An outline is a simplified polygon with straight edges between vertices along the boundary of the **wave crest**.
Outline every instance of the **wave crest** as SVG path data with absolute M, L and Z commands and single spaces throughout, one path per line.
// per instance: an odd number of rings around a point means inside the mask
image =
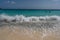
M 21 15 L 11 16 L 5 15 L 1 14 L 3 15 L 0 15 L 0 22 L 35 22 L 48 21 L 59 21 L 60 20 L 60 16 L 42 16 L 36 17 L 38 16 L 32 16 L 28 17 Z

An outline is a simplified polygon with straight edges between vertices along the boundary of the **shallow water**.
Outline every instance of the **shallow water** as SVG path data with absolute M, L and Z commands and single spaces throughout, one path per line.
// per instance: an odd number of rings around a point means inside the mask
M 15 24 L 5 23 L 5 24 L 0 25 L 0 40 L 60 40 L 60 31 L 59 31 L 60 30 L 60 23 L 59 22 L 51 22 L 49 21 L 49 22 L 36 22 L 34 23 L 32 22 L 32 23 L 31 22 L 23 22 L 23 23 L 14 23 Z M 50 25 L 47 25 L 47 24 L 50 24 Z M 50 26 L 50 25 L 52 25 Z M 53 24 L 54 23 L 54 24 Z

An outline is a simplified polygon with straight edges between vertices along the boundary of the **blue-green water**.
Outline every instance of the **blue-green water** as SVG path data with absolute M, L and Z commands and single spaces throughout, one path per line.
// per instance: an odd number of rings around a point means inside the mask
M 60 10 L 38 10 L 34 9 L 36 10 L 29 9 L 31 10 L 27 9 L 26 10 L 24 9 L 19 9 L 21 10 L 17 9 L 2 9 L 1 11 L 0 9 L 0 14 L 4 14 L 11 15 L 19 15 L 32 16 L 47 16 L 56 15 L 60 15 Z

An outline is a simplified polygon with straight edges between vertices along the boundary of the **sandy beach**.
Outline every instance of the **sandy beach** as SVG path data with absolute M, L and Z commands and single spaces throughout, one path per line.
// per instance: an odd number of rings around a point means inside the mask
M 4 27 L 4 24 L 1 28 L 0 26 L 0 40 L 60 40 L 60 31 L 58 31 L 59 29 L 57 31 L 57 27 L 55 30 L 55 28 L 51 29 L 53 28 L 46 28 L 48 29 L 41 27 L 43 28 L 39 28 L 39 26 L 38 28 L 39 24 L 38 26 L 35 24 L 33 25 L 36 26 L 38 27 L 26 27 L 30 25 L 34 26 L 32 25 L 33 24 L 29 24 L 29 25 L 25 23 L 23 27 L 22 25 L 24 24 L 19 25 L 21 24 L 17 25 L 5 25 Z

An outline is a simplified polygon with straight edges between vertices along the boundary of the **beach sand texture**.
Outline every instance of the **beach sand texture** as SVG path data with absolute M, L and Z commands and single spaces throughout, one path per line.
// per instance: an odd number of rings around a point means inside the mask
M 34 27 L 32 28 L 32 27 L 29 28 L 29 27 L 18 26 L 18 25 L 13 26 L 12 24 L 10 27 L 9 25 L 5 25 L 5 26 L 0 27 L 0 40 L 60 40 L 60 34 L 59 31 L 56 31 L 56 29 L 53 30 L 53 29 L 45 29 L 43 28 L 41 29 L 41 28 Z M 55 30 L 55 31 L 54 31 Z

